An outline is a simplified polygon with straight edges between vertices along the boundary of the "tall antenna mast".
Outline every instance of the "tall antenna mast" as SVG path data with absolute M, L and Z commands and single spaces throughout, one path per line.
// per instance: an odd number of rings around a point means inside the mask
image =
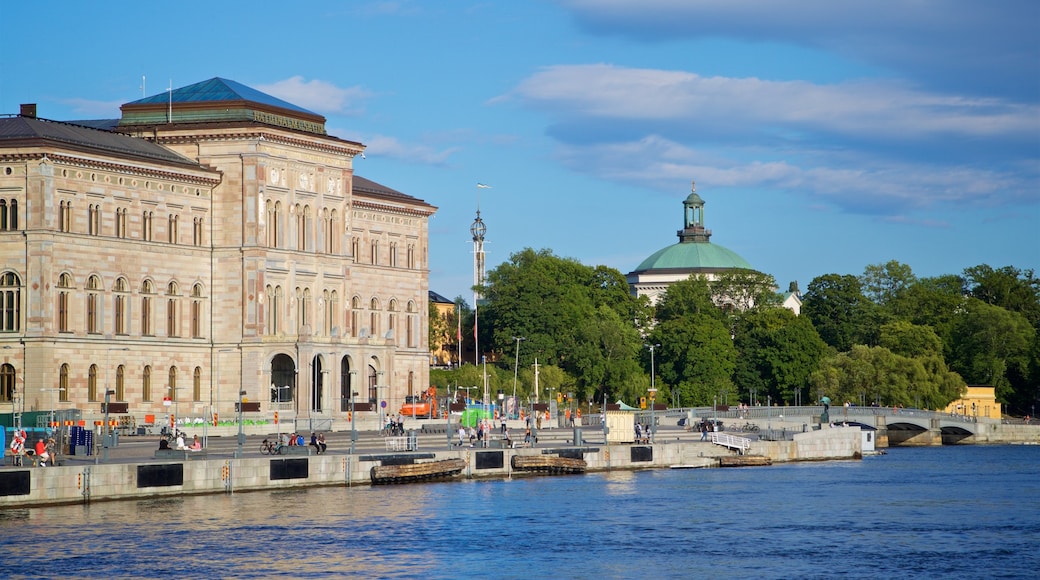
M 168 93 L 169 97 L 168 114 L 168 123 L 172 123 L 172 79 L 170 79 L 169 83 Z
M 140 86 L 142 94 L 142 98 L 146 97 L 146 77 L 142 74 L 142 79 L 141 86 Z

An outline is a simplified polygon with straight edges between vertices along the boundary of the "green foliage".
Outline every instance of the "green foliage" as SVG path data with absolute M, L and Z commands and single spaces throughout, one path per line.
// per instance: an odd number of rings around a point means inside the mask
M 736 398 L 732 377 L 736 362 L 737 352 L 726 325 L 716 317 L 705 313 L 693 313 L 682 317 L 660 322 L 649 335 L 653 343 L 662 345 L 655 351 L 660 376 L 666 385 L 677 385 L 681 404 L 687 406 L 712 405 L 714 395 L 721 399 L 731 395 Z
M 868 265 L 859 280 L 864 295 L 876 304 L 883 306 L 891 305 L 897 302 L 907 290 L 916 280 L 911 267 L 893 260 L 884 264 Z
M 827 348 L 808 319 L 797 316 L 786 308 L 754 308 L 738 316 L 735 331 L 734 343 L 739 353 L 734 374 L 741 400 L 750 400 L 750 392 L 753 388 L 761 400 L 770 397 L 775 401 L 795 402 L 795 392 L 805 392 L 810 374 L 818 368 Z
M 971 384 L 994 385 L 998 400 L 1007 403 L 1015 396 L 1007 373 L 1011 371 L 1020 374 L 1027 374 L 1036 332 L 1023 315 L 973 298 L 968 300 L 954 318 L 951 327 L 952 354 L 949 360 L 951 367 L 959 373 Z
M 861 291 L 861 285 L 856 276 L 829 274 L 813 279 L 805 293 L 802 312 L 813 323 L 824 342 L 842 352 L 847 351 L 855 344 L 877 345 L 878 334 L 882 316 L 877 306 L 866 298 Z

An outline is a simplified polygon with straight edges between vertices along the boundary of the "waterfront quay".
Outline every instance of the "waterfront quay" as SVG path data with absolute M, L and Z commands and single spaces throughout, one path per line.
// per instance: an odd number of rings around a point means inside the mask
M 241 448 L 234 432 L 210 429 L 204 450 L 157 454 L 159 435 L 121 436 L 116 446 L 99 455 L 59 457 L 58 465 L 39 467 L 5 465 L 0 471 L 0 508 L 199 494 L 210 494 L 318 486 L 350 486 L 371 484 L 371 472 L 376 466 L 460 459 L 466 464 L 459 478 L 501 478 L 529 476 L 512 469 L 514 455 L 552 455 L 585 460 L 589 471 L 719 467 L 721 458 L 739 453 L 767 458 L 774 462 L 860 459 L 864 453 L 865 429 L 859 425 L 830 424 L 814 427 L 788 408 L 786 417 L 779 412 L 762 417 L 726 416 L 729 431 L 720 433 L 747 443 L 745 448 L 715 443 L 698 432 L 677 425 L 677 418 L 694 416 L 688 412 L 657 413 L 658 430 L 650 443 L 616 443 L 598 426 L 544 428 L 538 432 L 538 442 L 530 447 L 507 447 L 496 430 L 487 447 L 471 447 L 467 438 L 461 446 L 447 422 L 408 420 L 404 437 L 385 437 L 377 430 L 358 431 L 351 453 L 351 429 L 325 431 L 328 451 L 318 455 L 310 445 L 298 446 L 285 455 L 265 455 L 259 450 L 263 439 L 275 439 L 278 434 L 253 431 L 245 436 Z M 1040 428 L 1032 425 L 974 424 L 987 443 L 1040 443 Z M 523 422 L 510 421 L 510 433 L 523 433 Z M 757 426 L 758 433 L 744 433 L 740 427 Z M 902 437 L 902 444 L 914 445 L 911 438 Z M 966 436 L 957 442 L 972 443 Z

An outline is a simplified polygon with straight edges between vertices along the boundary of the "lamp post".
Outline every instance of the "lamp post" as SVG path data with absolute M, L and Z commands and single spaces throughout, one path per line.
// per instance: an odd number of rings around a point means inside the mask
M 514 336 L 513 338 L 516 342 L 516 357 L 514 367 L 513 397 L 515 402 L 517 382 L 518 373 L 519 351 L 520 342 L 526 340 L 525 337 L 518 337 Z
M 245 437 L 243 430 L 242 411 L 243 413 L 243 399 L 246 394 L 246 390 L 239 390 L 237 421 L 238 425 L 237 446 L 235 454 L 235 458 L 241 458 L 243 453 L 243 448 Z
M 660 344 L 653 344 L 648 345 L 651 356 L 651 387 L 649 390 L 650 395 L 651 417 L 650 433 L 651 441 L 653 443 L 656 433 L 655 396 L 656 395 L 655 376 L 655 362 L 654 357 L 655 349 L 661 346 Z
M 350 453 L 353 455 L 355 451 L 355 447 L 357 439 L 355 404 L 355 400 L 358 395 L 358 392 L 354 390 L 356 384 L 355 379 L 357 372 L 356 370 L 349 370 L 350 380 L 350 392 L 351 396 L 350 401 L 351 409 L 350 413 L 351 425 L 351 442 Z
M 109 425 L 109 405 L 111 395 L 116 393 L 110 387 L 110 376 L 109 372 L 110 362 L 110 355 L 112 351 L 129 351 L 129 347 L 114 347 L 106 349 L 106 358 L 105 379 L 106 387 L 104 401 L 104 421 L 102 427 L 102 462 L 107 462 L 107 451 L 111 441 L 111 431 Z

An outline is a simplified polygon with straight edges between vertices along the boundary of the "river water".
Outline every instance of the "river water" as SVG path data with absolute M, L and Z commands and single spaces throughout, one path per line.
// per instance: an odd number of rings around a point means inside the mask
M 0 511 L 0 570 L 4 578 L 69 577 L 100 578 L 466 578 L 875 578 L 895 575 L 919 578 L 1036 578 L 1040 573 L 1040 446 L 959 447 L 891 449 L 887 455 L 855 461 L 784 464 L 756 468 L 628 471 L 572 476 L 246 493 Z

